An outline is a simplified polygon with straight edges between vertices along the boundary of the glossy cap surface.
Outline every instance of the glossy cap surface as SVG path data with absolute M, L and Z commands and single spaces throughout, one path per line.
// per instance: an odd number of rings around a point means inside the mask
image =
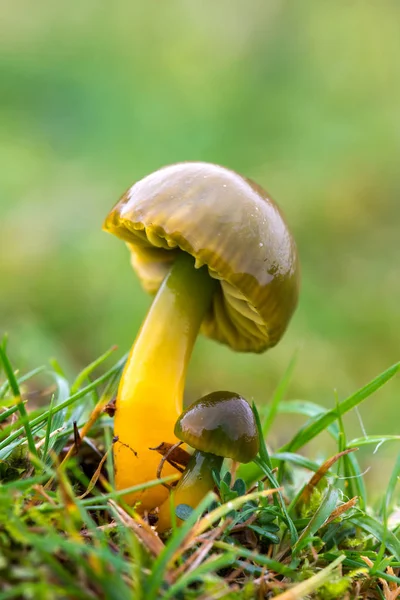
M 212 306 L 202 325 L 202 333 L 230 346 L 235 350 L 260 352 L 276 344 L 284 332 L 297 303 L 299 284 L 299 267 L 295 243 L 277 206 L 264 190 L 251 181 L 226 168 L 207 163 L 192 163 L 188 162 L 164 167 L 141 180 L 130 188 L 108 215 L 103 228 L 125 240 L 131 251 L 131 261 L 145 288 L 152 293 L 156 292 L 178 252 L 183 251 L 194 256 L 196 268 L 207 265 L 210 276 L 221 282 L 213 298 Z
M 174 430 L 175 436 L 197 450 L 236 460 L 243 463 L 251 461 L 257 454 L 259 447 L 259 439 L 253 411 L 247 401 L 236 393 L 224 391 L 218 391 L 203 397 L 193 403 L 180 415 Z

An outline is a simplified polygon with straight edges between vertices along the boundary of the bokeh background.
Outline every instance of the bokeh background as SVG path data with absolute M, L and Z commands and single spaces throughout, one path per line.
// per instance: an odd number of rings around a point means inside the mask
M 0 328 L 9 332 L 11 357 L 22 370 L 44 363 L 54 356 L 71 376 L 113 344 L 118 344 L 115 359 L 128 349 L 150 302 L 132 273 L 124 244 L 101 231 L 102 220 L 124 190 L 136 180 L 163 165 L 183 160 L 209 160 L 232 168 L 262 184 L 280 204 L 297 239 L 302 262 L 303 281 L 300 306 L 281 345 L 262 356 L 239 355 L 202 338 L 197 345 L 190 368 L 187 393 L 190 398 L 214 389 L 233 389 L 260 403 L 267 402 L 296 350 L 297 363 L 287 395 L 334 406 L 335 393 L 342 399 L 400 358 L 399 262 L 400 188 L 400 5 L 397 1 L 245 0 L 189 0 L 46 1 L 16 0 L 2 6 L 0 45 L 0 224 Z M 399 377 L 362 405 L 361 414 L 367 433 L 399 433 Z M 388 445 L 380 451 L 375 484 L 399 447 Z M 283 441 L 291 432 L 290 422 L 281 418 L 271 440 Z M 362 435 L 355 416 L 346 418 L 350 436 Z

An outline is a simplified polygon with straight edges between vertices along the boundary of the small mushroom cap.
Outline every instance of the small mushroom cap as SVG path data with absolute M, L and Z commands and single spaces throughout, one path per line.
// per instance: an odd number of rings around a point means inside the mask
M 175 436 L 197 450 L 236 460 L 243 463 L 251 461 L 257 454 L 259 447 L 259 438 L 253 411 L 246 399 L 235 393 L 226 391 L 218 391 L 207 395 L 192 403 L 179 417 L 174 430 Z
M 210 309 L 202 324 L 202 333 L 240 351 L 261 352 L 277 343 L 285 330 L 297 303 L 299 286 L 299 265 L 295 243 L 278 207 L 263 189 L 253 182 L 226 168 L 208 163 L 188 162 L 164 167 L 141 180 L 130 188 L 111 211 L 104 224 L 104 229 L 125 240 L 130 248 L 132 264 L 147 291 L 155 294 L 179 251 L 184 251 L 194 256 L 196 269 L 207 264 L 210 276 L 219 281 Z

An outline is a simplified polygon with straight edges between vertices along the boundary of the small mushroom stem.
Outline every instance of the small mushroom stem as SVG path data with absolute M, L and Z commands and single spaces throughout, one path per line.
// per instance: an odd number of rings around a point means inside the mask
M 172 503 L 175 508 L 181 504 L 185 504 L 195 508 L 208 492 L 214 488 L 215 484 L 212 471 L 220 472 L 224 457 L 196 450 L 192 456 L 183 474 L 176 487 L 171 493 L 172 499 Z M 171 527 L 171 502 L 168 497 L 160 507 L 159 514 L 159 519 L 157 525 L 157 531 L 162 532 Z M 177 523 L 182 524 L 181 520 L 177 517 Z
M 119 441 L 114 446 L 115 480 L 116 488 L 120 490 L 156 479 L 159 457 L 151 448 L 165 442 L 175 443 L 176 439 L 173 433 L 175 422 L 182 409 L 183 390 L 188 363 L 202 321 L 210 305 L 216 283 L 209 275 L 207 268 L 194 269 L 194 258 L 183 252 L 174 263 L 159 290 L 148 313 L 130 353 L 121 379 L 117 396 L 114 432 Z M 124 499 L 129 505 L 141 501 L 140 510 L 149 510 L 161 504 L 169 492 L 161 485 L 138 493 L 125 495 Z M 173 467 L 167 465 L 164 474 L 178 473 Z

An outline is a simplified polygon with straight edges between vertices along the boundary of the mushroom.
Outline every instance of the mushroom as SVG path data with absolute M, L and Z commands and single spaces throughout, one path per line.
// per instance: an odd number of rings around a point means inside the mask
M 224 167 L 198 162 L 166 166 L 131 186 L 105 219 L 104 229 L 125 240 L 131 252 L 131 261 L 146 290 L 156 295 L 129 355 L 120 383 L 116 401 L 114 457 L 116 488 L 120 490 L 155 479 L 158 465 L 157 454 L 149 449 L 163 442 L 174 442 L 173 435 L 174 424 L 181 411 L 185 376 L 192 349 L 199 331 L 239 351 L 261 352 L 277 343 L 283 334 L 297 303 L 299 283 L 299 267 L 295 243 L 277 206 L 257 184 Z M 167 496 L 167 489 L 162 485 L 137 493 L 125 494 L 124 500 L 130 504 L 141 501 L 141 509 L 148 510 L 160 505 Z M 178 472 L 170 465 L 165 474 Z
M 194 402 L 179 417 L 174 430 L 175 436 L 195 449 L 194 453 L 173 492 L 173 503 L 175 507 L 181 504 L 186 504 L 194 509 L 207 492 L 214 488 L 213 471 L 220 471 L 224 458 L 229 458 L 239 462 L 246 463 L 250 461 L 257 455 L 259 448 L 259 437 L 253 411 L 248 402 L 238 394 L 226 391 L 219 391 L 207 395 Z M 161 532 L 171 527 L 171 507 L 169 497 L 160 507 L 157 529 Z

